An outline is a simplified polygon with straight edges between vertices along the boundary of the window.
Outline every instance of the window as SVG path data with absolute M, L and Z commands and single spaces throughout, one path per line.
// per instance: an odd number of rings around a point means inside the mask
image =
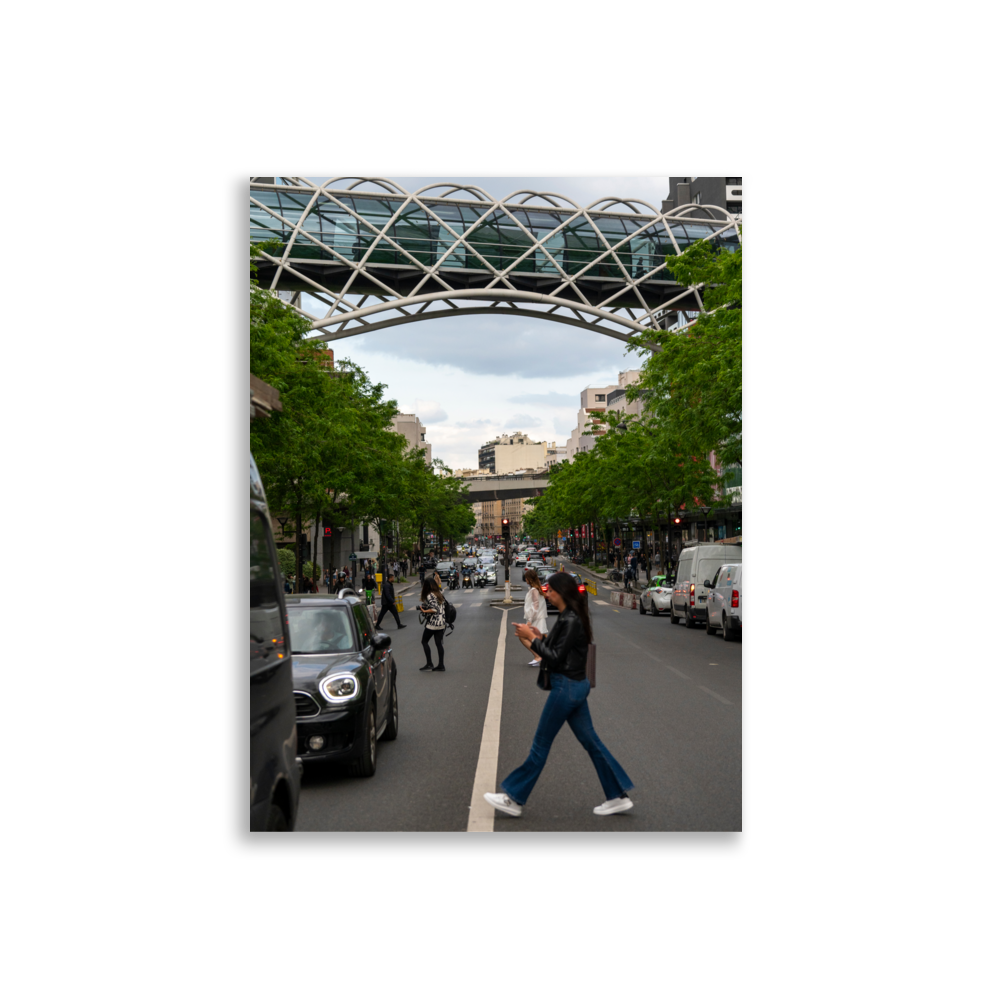
M 362 648 L 369 647 L 372 643 L 372 627 L 365 607 L 359 604 L 353 608 L 361 639 Z
M 261 514 L 255 511 L 251 513 L 250 534 L 250 608 L 277 607 L 277 586 L 267 539 L 267 528 Z
M 604 394 L 596 394 L 595 397 L 595 401 L 599 401 L 603 402 L 606 398 Z
M 734 215 L 742 212 L 742 202 L 726 201 L 726 209 L 729 213 Z
M 293 653 L 310 654 L 353 651 L 356 646 L 349 619 L 345 609 L 341 607 L 297 607 L 293 605 L 288 607 L 289 626 Z
M 739 185 L 740 187 L 742 184 L 742 177 L 726 177 L 725 181 L 727 186 Z

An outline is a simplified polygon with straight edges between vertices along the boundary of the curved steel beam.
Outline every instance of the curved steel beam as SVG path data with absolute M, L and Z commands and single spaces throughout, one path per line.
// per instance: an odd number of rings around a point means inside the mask
M 453 300 L 484 300 L 494 302 L 520 301 L 567 308 L 580 312 L 584 312 L 625 327 L 634 332 L 643 332 L 644 327 L 633 320 L 610 313 L 586 304 L 540 293 L 510 288 L 506 289 L 462 289 L 448 290 L 394 299 L 312 322 L 312 329 L 322 329 L 329 326 L 338 325 L 381 312 L 438 301 Z
M 547 320 L 602 334 L 625 343 L 629 342 L 631 334 L 611 330 L 570 316 L 530 311 L 514 311 L 491 306 L 472 306 L 456 309 L 410 314 L 355 327 L 344 331 L 323 334 L 307 338 L 311 341 L 330 342 L 411 323 L 435 319 L 476 315 L 498 315 Z

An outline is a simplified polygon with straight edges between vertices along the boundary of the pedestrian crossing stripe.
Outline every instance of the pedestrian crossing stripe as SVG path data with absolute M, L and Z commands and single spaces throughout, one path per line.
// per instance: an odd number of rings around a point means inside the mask
M 602 605 L 609 605 L 609 602 L 599 599 L 595 599 L 595 603 Z

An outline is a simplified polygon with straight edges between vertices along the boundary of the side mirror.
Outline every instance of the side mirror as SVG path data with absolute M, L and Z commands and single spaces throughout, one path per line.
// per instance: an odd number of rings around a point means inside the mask
M 712 583 L 711 581 L 706 579 L 704 583 L 704 587 L 710 588 L 712 587 Z
M 387 649 L 391 646 L 391 636 L 386 633 L 379 632 L 374 634 L 373 641 L 373 646 L 375 650 L 380 651 Z

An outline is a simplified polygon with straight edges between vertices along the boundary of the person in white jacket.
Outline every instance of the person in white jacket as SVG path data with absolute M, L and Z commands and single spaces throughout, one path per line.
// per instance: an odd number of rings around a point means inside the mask
M 536 571 L 532 569 L 527 569 L 523 578 L 528 585 L 528 590 L 524 602 L 524 620 L 526 624 L 535 626 L 543 635 L 548 633 L 547 620 L 548 606 L 541 589 L 541 583 Z M 531 649 L 531 642 L 521 637 L 520 641 L 526 648 Z M 537 657 L 529 662 L 529 666 L 539 666 L 541 661 Z

